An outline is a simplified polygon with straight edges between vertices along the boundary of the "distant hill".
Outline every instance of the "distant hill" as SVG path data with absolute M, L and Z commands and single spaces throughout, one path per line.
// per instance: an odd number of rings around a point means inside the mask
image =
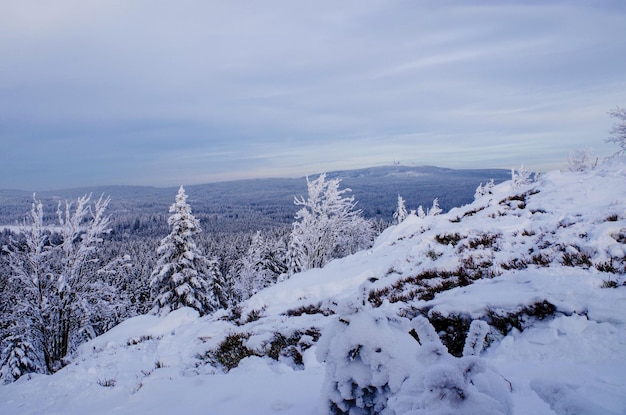
M 330 172 L 326 173 L 329 178 L 342 178 L 342 188 L 351 188 L 360 209 L 366 217 L 390 220 L 396 207 L 398 193 L 405 199 L 408 209 L 417 209 L 420 204 L 426 209 L 431 206 L 434 198 L 438 198 L 440 207 L 445 211 L 471 202 L 477 185 L 493 179 L 497 184 L 510 178 L 510 172 L 502 169 L 452 169 L 429 166 L 410 166 L 395 165 L 389 166 Z M 218 229 L 224 231 L 255 228 L 259 229 L 292 223 L 296 208 L 293 203 L 294 196 L 307 195 L 306 178 L 289 178 L 253 179 L 185 186 L 193 210 L 205 229 L 212 231 Z M 121 226 L 130 226 L 135 219 L 142 218 L 145 226 L 146 216 L 152 216 L 151 222 L 165 224 L 169 206 L 173 203 L 177 187 L 164 188 L 144 186 L 99 186 L 91 188 L 79 188 L 37 192 L 37 197 L 43 201 L 48 219 L 53 220 L 55 208 L 59 200 L 71 200 L 87 193 L 92 193 L 97 197 L 102 194 L 111 196 L 110 212 L 113 220 Z M 32 192 L 17 190 L 0 190 L 0 224 L 14 224 L 26 215 L 32 201 Z

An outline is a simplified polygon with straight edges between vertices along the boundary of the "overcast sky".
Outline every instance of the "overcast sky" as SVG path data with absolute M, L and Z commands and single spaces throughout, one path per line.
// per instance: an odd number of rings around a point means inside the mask
M 570 150 L 589 147 L 602 157 L 618 149 L 603 142 L 613 122 L 606 111 L 626 104 L 626 0 L 515 1 L 321 0 L 219 1 L 91 0 L 61 1 L 0 0 L 0 187 L 33 190 L 112 184 L 180 185 L 253 177 L 296 177 L 323 171 L 399 163 L 458 168 L 524 167 L 541 170 L 564 167 Z

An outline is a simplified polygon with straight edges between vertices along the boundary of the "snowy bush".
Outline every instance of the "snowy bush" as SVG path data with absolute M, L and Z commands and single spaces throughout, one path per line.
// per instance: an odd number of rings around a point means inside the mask
M 413 341 L 405 337 L 398 320 L 389 317 L 379 310 L 373 310 L 365 303 L 360 301 L 355 303 L 346 303 L 340 312 L 341 316 L 335 319 L 327 329 L 318 343 L 317 355 L 319 361 L 326 361 L 326 373 L 322 388 L 321 413 L 335 415 L 340 414 L 359 415 L 382 413 L 390 396 L 398 392 L 402 382 L 410 375 L 404 359 L 410 354 Z
M 479 356 L 488 327 L 485 322 L 477 321 L 472 322 L 467 338 L 463 357 L 456 358 L 449 354 L 426 317 L 418 316 L 412 322 L 417 337 L 420 343 L 410 376 L 403 384 L 399 392 L 389 399 L 384 415 L 441 415 L 445 414 L 482 415 L 503 415 L 512 413 L 512 403 L 510 397 L 510 384 L 498 373 L 487 365 Z
M 598 161 L 598 157 L 594 156 L 592 150 L 588 148 L 576 150 L 570 152 L 568 159 L 568 170 L 572 172 L 582 172 L 590 170 L 596 168 Z
M 525 169 L 523 165 L 521 165 L 520 169 L 516 171 L 515 169 L 511 169 L 511 181 L 513 190 L 517 190 L 533 182 L 533 177 L 532 172 Z
M 204 355 L 198 356 L 198 358 L 214 366 L 222 368 L 225 373 L 238 366 L 240 361 L 247 357 L 254 356 L 258 356 L 258 353 L 247 346 L 246 342 L 251 335 L 248 333 L 229 333 L 226 337 L 218 346 L 216 349 L 207 351 Z

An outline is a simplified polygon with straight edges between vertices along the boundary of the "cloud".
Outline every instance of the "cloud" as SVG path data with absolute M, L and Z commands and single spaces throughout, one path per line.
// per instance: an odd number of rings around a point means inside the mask
M 42 188 L 113 183 L 167 184 L 270 174 L 299 175 L 321 170 L 389 163 L 394 160 L 459 167 L 498 167 L 515 161 L 544 168 L 565 160 L 570 149 L 590 146 L 600 153 L 611 153 L 601 141 L 612 123 L 605 111 L 626 101 L 626 35 L 623 23 L 626 11 L 621 1 L 577 2 L 459 1 L 309 1 L 229 2 L 186 0 L 173 4 L 162 1 L 59 1 L 51 5 L 37 0 L 24 0 L 0 5 L 0 142 L 7 143 L 0 157 L 0 187 Z

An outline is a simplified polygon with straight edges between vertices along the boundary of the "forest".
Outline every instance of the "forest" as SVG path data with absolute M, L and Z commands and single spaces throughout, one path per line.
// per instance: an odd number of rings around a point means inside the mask
M 233 307 L 260 290 L 299 271 L 322 266 L 332 258 L 344 256 L 367 247 L 379 233 L 411 209 L 421 215 L 438 213 L 471 202 L 476 187 L 509 179 L 512 174 L 505 170 L 456 170 L 431 167 L 388 166 L 368 169 L 336 172 L 298 179 L 261 179 L 187 186 L 177 189 L 125 186 L 40 192 L 0 191 L 0 223 L 4 224 L 0 237 L 0 336 L 3 382 L 10 382 L 26 372 L 53 373 L 63 367 L 80 344 L 103 333 L 128 318 L 150 312 L 157 313 L 164 307 L 192 306 L 202 313 Z M 318 208 L 323 205 L 326 224 L 320 225 Z M 172 275 L 181 276 L 178 287 L 171 289 Z M 174 236 L 177 228 L 185 241 Z M 311 229 L 316 227 L 317 234 L 310 236 Z

